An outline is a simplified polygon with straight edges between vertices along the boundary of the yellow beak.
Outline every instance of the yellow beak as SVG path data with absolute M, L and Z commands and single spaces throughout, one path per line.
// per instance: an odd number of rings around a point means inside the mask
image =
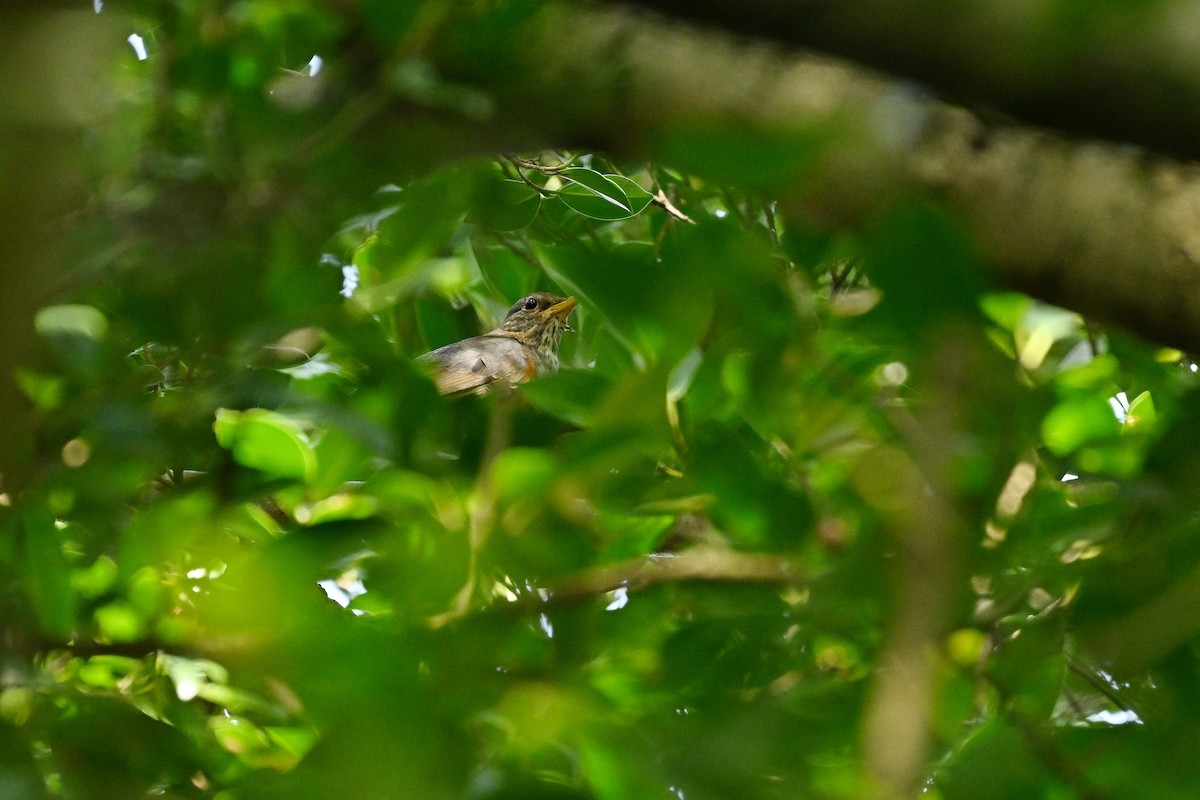
M 578 302 L 574 297 L 569 297 L 545 309 L 543 315 L 548 318 L 558 316 L 565 317 L 571 313 L 578 304 Z

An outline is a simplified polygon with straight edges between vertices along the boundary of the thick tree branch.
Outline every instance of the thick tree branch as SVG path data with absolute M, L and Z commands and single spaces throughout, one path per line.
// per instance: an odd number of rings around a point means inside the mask
M 908 86 L 829 58 L 791 53 L 623 9 L 592 10 L 554 6 L 497 32 L 494 20 L 482 20 L 474 37 L 456 23 L 452 39 L 434 43 L 429 53 L 446 75 L 486 87 L 499 102 L 489 131 L 509 144 L 579 143 L 650 158 L 782 196 L 781 210 L 816 217 L 831 225 L 855 225 L 911 193 L 934 194 L 958 212 L 1003 284 L 1185 350 L 1200 351 L 1200 293 L 1193 291 L 1200 273 L 1200 171 L 1166 160 L 1150 160 L 1117 145 L 1070 142 L 1044 132 L 1012 126 L 989 128 L 966 111 L 937 102 Z
M 929 0 L 762 0 L 731 3 L 710 0 L 628 0 L 633 3 L 684 19 L 793 46 L 811 48 L 919 81 L 962 102 L 995 108 L 1029 123 L 1054 127 L 1073 134 L 1139 144 L 1184 158 L 1200 158 L 1200 145 L 1192 134 L 1200 122 L 1200 1 L 1187 0 L 1159 3 L 1123 3 L 1079 6 L 1059 0 L 1032 0 L 1015 6 L 1003 0 L 951 3 Z

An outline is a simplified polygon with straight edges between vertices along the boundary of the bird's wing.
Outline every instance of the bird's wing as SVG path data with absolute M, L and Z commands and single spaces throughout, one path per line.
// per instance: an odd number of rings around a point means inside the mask
M 529 362 L 522 345 L 510 337 L 485 335 L 464 340 L 438 349 L 424 355 L 418 359 L 438 365 L 433 376 L 438 389 L 443 394 L 455 394 L 471 391 L 482 393 L 494 382 L 502 380 L 512 383 L 519 383 L 529 379 Z

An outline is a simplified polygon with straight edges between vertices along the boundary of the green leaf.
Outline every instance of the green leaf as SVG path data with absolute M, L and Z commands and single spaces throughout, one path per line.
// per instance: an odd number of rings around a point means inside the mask
M 1015 800 L 1022 798 L 1058 796 L 1050 793 L 1054 781 L 1021 729 L 1000 719 L 992 719 L 975 728 L 945 764 L 941 764 L 932 784 L 947 798 L 960 798 L 964 800 Z
M 626 176 L 614 174 L 606 174 L 605 177 L 624 191 L 629 203 L 630 209 L 633 215 L 641 213 L 653 201 L 653 196 L 636 182 Z
M 593 423 L 598 403 L 603 401 L 611 387 L 610 382 L 602 375 L 593 370 L 564 370 L 556 375 L 535 381 L 521 387 L 521 394 L 534 406 L 542 411 L 579 426 L 587 426 Z
M 22 368 L 18 368 L 13 371 L 15 381 L 26 397 L 40 409 L 47 411 L 55 409 L 61 406 L 65 395 L 66 381 L 61 377 L 43 374 L 33 370 Z
M 228 670 L 216 662 L 203 659 L 196 659 L 167 654 L 160 654 L 158 662 L 160 668 L 170 677 L 176 688 L 176 693 L 180 700 L 189 701 L 198 695 L 202 686 L 211 682 L 222 684 L 228 683 L 229 677 Z
M 614 221 L 626 219 L 635 214 L 628 196 L 623 189 L 607 177 L 594 170 L 581 167 L 572 167 L 557 174 L 567 182 L 556 194 L 568 207 L 585 216 L 602 221 Z
M 473 243 L 473 252 L 486 283 L 503 298 L 510 302 L 540 288 L 544 278 L 540 271 L 532 264 L 506 247 Z
M 506 450 L 497 456 L 492 465 L 492 475 L 496 491 L 501 498 L 510 499 L 532 495 L 536 496 L 543 491 L 560 475 L 561 467 L 555 458 L 549 453 L 540 449 L 514 447 Z
M 1115 436 L 1120 432 L 1121 425 L 1104 397 L 1093 393 L 1072 395 L 1058 403 L 1045 417 L 1041 426 L 1042 438 L 1048 449 L 1057 456 L 1064 456 L 1089 443 Z
M 684 356 L 704 334 L 712 309 L 712 288 L 704 276 L 690 276 L 684 281 L 671 264 L 656 259 L 654 248 L 646 243 L 633 242 L 619 245 L 602 254 L 592 254 L 560 247 L 538 247 L 537 253 L 545 270 L 562 286 L 586 305 L 590 320 L 596 320 L 607 327 L 612 336 L 643 366 L 661 357 L 674 363 Z
M 1056 387 L 1060 389 L 1102 390 L 1113 385 L 1113 381 L 1120 368 L 1120 364 L 1116 357 L 1109 353 L 1103 353 L 1082 364 L 1065 369 L 1055 377 L 1054 382 Z
M 311 727 L 291 726 L 293 727 L 265 727 L 264 731 L 273 743 L 285 753 L 294 758 L 297 762 L 316 744 L 319 739 L 317 732 Z
M 70 630 L 75 620 L 75 596 L 71 589 L 71 572 L 63 550 L 63 535 L 49 512 L 38 509 L 27 512 L 22 520 L 27 556 L 25 579 L 40 624 L 47 633 L 57 636 L 65 636 Z
M 945 207 L 929 203 L 914 202 L 896 206 L 894 211 L 876 220 L 864 235 L 865 262 L 873 283 L 883 291 L 883 299 L 873 313 L 892 322 L 897 334 L 918 337 L 925 331 L 940 331 L 953 320 L 975 319 L 979 314 L 983 269 L 973 241 L 962 220 Z
M 460 164 L 441 170 L 394 193 L 394 204 L 369 219 L 365 226 L 369 235 L 354 248 L 351 261 L 359 269 L 359 284 L 351 298 L 350 306 L 369 314 L 391 307 L 400 299 L 418 292 L 431 284 L 460 283 L 458 275 L 464 265 L 450 263 L 460 260 L 447 257 L 446 244 L 460 227 L 468 207 L 480 170 L 479 164 Z
M 379 504 L 375 497 L 340 493 L 322 499 L 310 504 L 299 505 L 295 511 L 295 518 L 303 524 L 313 526 L 337 520 L 363 520 L 375 516 L 379 508 Z
M 115 561 L 109 556 L 102 556 L 97 559 L 87 568 L 74 570 L 71 575 L 71 585 L 81 596 L 91 598 L 98 597 L 111 589 L 115 583 L 119 573 L 119 568 Z
M 1157 419 L 1157 415 L 1152 395 L 1149 391 L 1144 391 L 1131 401 L 1124 421 L 1122 431 L 1141 430 L 1147 430 L 1152 429 Z
M 368 448 L 359 440 L 353 437 L 339 427 L 331 427 L 321 434 L 313 449 L 316 460 L 316 469 L 312 477 L 313 488 L 316 493 L 325 494 L 337 491 L 349 481 L 360 479 L 366 471 L 366 464 L 371 454 Z
M 260 408 L 243 411 L 218 409 L 213 427 L 219 444 L 230 451 L 237 462 L 246 467 L 259 470 L 276 477 L 307 481 L 315 474 L 317 464 L 315 452 L 298 424 L 281 414 Z
M 1003 690 L 1009 708 L 1026 719 L 1048 719 L 1061 694 L 1066 671 L 1066 661 L 1063 650 L 1064 636 L 1060 618 L 1052 617 L 1021 625 L 1020 634 L 1011 637 L 991 656 L 988 669 L 989 677 L 996 686 Z
M 986 292 L 980 296 L 980 306 L 985 315 L 995 323 L 1009 332 L 1014 333 L 1026 313 L 1034 302 L 1029 296 L 1015 292 Z
M 23 726 L 28 720 L 35 706 L 37 696 L 31 688 L 15 686 L 11 686 L 0 690 L 0 720 L 15 727 Z M 33 798 L 38 796 L 31 789 L 28 794 L 17 793 L 17 798 Z M 11 769 L 11 763 L 5 766 Z
M 60 335 L 77 335 L 93 340 L 102 340 L 108 333 L 108 321 L 104 314 L 96 308 L 86 305 L 57 305 L 43 308 L 37 314 L 35 320 L 35 330 L 44 337 Z
M 698 346 L 689 351 L 672 369 L 668 378 L 667 397 L 670 402 L 678 402 L 687 392 L 703 360 L 703 353 Z
M 542 202 L 541 194 L 533 187 L 522 181 L 510 179 L 486 181 L 475 199 L 465 221 L 492 231 L 511 232 L 527 227 L 535 218 Z
M 100 607 L 95 612 L 95 617 L 102 634 L 108 641 L 117 642 L 127 642 L 136 640 L 143 635 L 144 629 L 143 619 L 131 605 L 124 601 L 116 601 Z

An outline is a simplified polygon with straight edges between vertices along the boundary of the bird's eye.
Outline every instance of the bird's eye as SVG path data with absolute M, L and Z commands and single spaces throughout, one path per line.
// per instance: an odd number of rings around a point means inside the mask
M 538 302 L 535 297 L 530 297 L 525 300 L 524 305 L 525 310 L 535 310 L 538 306 Z

